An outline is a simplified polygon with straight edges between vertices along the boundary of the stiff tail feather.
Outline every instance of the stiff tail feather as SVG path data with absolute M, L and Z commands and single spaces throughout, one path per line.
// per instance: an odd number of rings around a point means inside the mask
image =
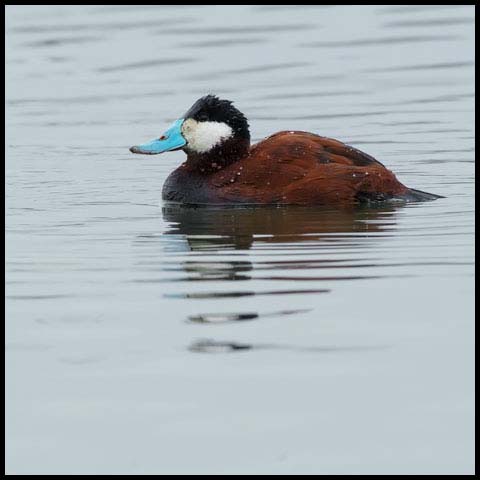
M 404 198 L 408 201 L 430 201 L 441 198 L 445 198 L 443 196 L 426 192 L 419 190 L 410 188 L 408 192 L 404 195 Z

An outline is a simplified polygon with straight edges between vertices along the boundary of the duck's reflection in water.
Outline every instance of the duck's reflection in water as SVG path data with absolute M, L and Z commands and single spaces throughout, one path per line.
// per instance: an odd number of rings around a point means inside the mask
M 163 238 L 168 243 L 169 236 L 175 244 L 175 257 L 179 255 L 178 238 L 182 239 L 186 248 L 180 258 L 163 265 L 165 270 L 181 274 L 175 280 L 180 282 L 217 281 L 233 282 L 237 285 L 247 285 L 251 281 L 260 282 L 256 288 L 239 288 L 216 291 L 200 291 L 171 295 L 176 298 L 203 299 L 234 298 L 257 295 L 316 294 L 330 292 L 333 281 L 372 278 L 371 274 L 362 274 L 362 267 L 371 267 L 377 265 L 371 253 L 373 248 L 383 238 L 392 235 L 395 228 L 396 214 L 401 205 L 385 205 L 374 208 L 358 208 L 340 211 L 306 207 L 233 207 L 187 207 L 169 204 L 163 207 L 163 216 L 168 226 Z M 265 317 L 286 316 L 308 312 L 313 308 L 294 308 L 288 310 L 216 312 L 214 308 L 210 312 L 190 315 L 187 320 L 192 323 L 213 324 L 257 320 Z M 241 351 L 260 348 L 297 350 L 297 347 L 247 344 L 210 340 L 193 342 L 188 349 L 196 352 Z M 291 284 L 295 281 L 308 281 L 310 285 L 321 288 L 299 288 Z M 305 347 L 309 351 L 331 351 L 335 347 Z M 253 251 L 248 260 L 238 257 L 249 250 Z M 271 288 L 274 281 L 278 284 L 282 288 Z M 368 261 L 363 252 L 370 252 Z M 268 288 L 259 288 L 263 284 L 268 284 Z M 312 276 L 313 271 L 319 271 L 318 275 Z M 321 276 L 322 270 L 330 273 Z M 350 347 L 356 350 L 366 347 Z
M 391 205 L 380 208 L 359 208 L 346 211 L 335 211 L 309 207 L 255 208 L 198 208 L 168 205 L 163 208 L 164 219 L 169 225 L 164 234 L 164 239 L 172 238 L 173 251 L 177 257 L 180 252 L 178 238 L 182 239 L 186 258 L 163 263 L 163 270 L 185 274 L 172 280 L 177 281 L 251 281 L 253 272 L 257 280 L 304 280 L 308 281 L 363 278 L 354 274 L 345 276 L 346 271 L 363 266 L 375 266 L 374 262 L 366 265 L 363 252 L 372 248 L 375 242 L 392 234 L 395 227 L 395 212 L 399 208 Z M 331 271 L 337 267 L 341 269 L 342 276 L 298 276 L 293 273 L 326 269 Z M 246 291 L 243 295 L 239 292 L 225 292 L 223 296 L 241 296 L 255 294 L 271 294 L 276 292 L 260 291 L 250 293 Z M 254 250 L 256 262 L 244 258 L 247 250 Z M 206 298 L 203 291 L 194 298 Z
M 170 225 L 165 235 L 184 235 L 191 251 L 215 251 L 221 249 L 248 250 L 255 244 L 290 244 L 316 241 L 329 242 L 343 242 L 352 238 L 352 234 L 378 234 L 393 229 L 395 224 L 395 213 L 402 205 L 389 204 L 378 207 L 359 207 L 346 210 L 336 210 L 294 206 L 288 207 L 187 207 L 168 203 L 162 210 L 164 220 Z

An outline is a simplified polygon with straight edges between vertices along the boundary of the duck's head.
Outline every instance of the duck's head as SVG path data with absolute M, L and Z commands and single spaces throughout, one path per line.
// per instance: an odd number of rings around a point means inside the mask
M 196 156 L 209 155 L 220 150 L 225 150 L 228 145 L 235 149 L 234 145 L 249 145 L 250 140 L 249 127 L 246 117 L 229 101 L 220 99 L 213 95 L 208 95 L 197 100 L 187 112 L 180 119 L 176 120 L 162 136 L 147 143 L 131 147 L 130 152 L 140 154 L 155 154 L 182 149 L 189 155 Z

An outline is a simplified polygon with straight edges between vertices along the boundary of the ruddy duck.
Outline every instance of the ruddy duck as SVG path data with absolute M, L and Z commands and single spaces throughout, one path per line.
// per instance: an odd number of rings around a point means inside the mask
M 253 145 L 250 144 L 249 124 L 246 118 L 230 101 L 220 99 L 212 94 L 201 98 L 159 138 L 147 143 L 129 148 L 131 152 L 139 154 L 155 154 L 182 149 L 187 153 L 187 160 L 169 175 L 164 185 L 162 195 L 163 200 L 191 204 L 321 205 L 328 206 L 346 206 L 364 202 L 375 202 L 395 199 L 407 201 L 433 200 L 440 196 L 409 188 L 398 181 L 394 174 L 381 163 L 369 155 L 337 140 L 302 131 L 280 131 Z

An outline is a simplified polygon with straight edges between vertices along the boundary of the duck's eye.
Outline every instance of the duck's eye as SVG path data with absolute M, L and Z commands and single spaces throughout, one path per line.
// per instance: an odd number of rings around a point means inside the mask
M 160 140 L 164 140 L 168 139 L 168 136 L 167 135 L 163 135 L 158 139 Z

